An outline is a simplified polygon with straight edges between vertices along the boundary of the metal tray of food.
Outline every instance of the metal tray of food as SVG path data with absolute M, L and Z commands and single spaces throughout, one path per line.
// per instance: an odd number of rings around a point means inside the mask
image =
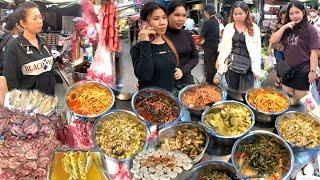
M 31 115 L 35 114 L 39 114 L 43 115 L 48 116 L 52 115 L 56 110 L 56 109 L 58 102 L 58 98 L 57 96 L 53 96 L 47 95 L 37 90 L 19 90 L 15 89 L 11 91 L 6 93 L 5 96 L 4 103 L 4 107 L 6 107 L 10 109 L 14 109 L 27 113 Z
M 70 173 L 69 174 L 74 177 L 70 177 L 71 178 L 76 179 L 80 179 L 81 176 L 88 179 L 103 180 L 110 179 L 107 169 L 106 161 L 104 155 L 95 149 L 91 150 L 72 149 L 66 148 L 60 148 L 55 150 L 52 154 L 51 161 L 48 173 L 48 180 L 58 180 L 69 179 L 69 175 L 66 171 L 68 168 Z M 82 165 L 78 159 L 82 159 L 83 162 Z M 89 158 L 85 153 L 90 153 Z M 76 163 L 72 163 L 72 161 L 77 161 Z M 84 154 L 79 154 L 78 152 L 82 153 Z M 65 165 L 64 162 L 68 162 Z M 97 175 L 100 174 L 100 177 Z M 68 157 L 65 155 L 69 155 Z M 67 158 L 63 160 L 63 158 Z M 71 168 L 77 168 L 76 169 Z M 79 170 L 82 169 L 82 171 Z M 77 177 L 74 176 L 79 176 Z

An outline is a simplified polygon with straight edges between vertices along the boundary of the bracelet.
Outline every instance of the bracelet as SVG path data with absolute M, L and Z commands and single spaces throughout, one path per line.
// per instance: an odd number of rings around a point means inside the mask
M 310 72 L 314 72 L 315 74 L 315 70 L 310 70 Z

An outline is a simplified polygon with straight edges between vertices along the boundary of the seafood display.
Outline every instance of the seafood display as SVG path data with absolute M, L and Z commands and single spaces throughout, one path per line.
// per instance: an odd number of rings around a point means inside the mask
M 4 141 L 0 145 L 0 179 L 46 179 L 47 177 L 48 167 L 50 163 L 50 156 L 54 149 L 60 146 L 60 142 L 56 138 L 55 132 L 61 122 L 60 116 L 56 114 L 51 115 L 49 118 L 41 115 L 33 116 L 26 115 L 19 111 L 11 111 L 6 108 L 0 108 L 0 135 L 4 135 Z
M 192 167 L 192 161 L 187 155 L 177 151 L 166 151 L 161 149 L 157 150 L 152 149 L 152 150 L 145 151 L 138 153 L 138 154 L 133 161 L 132 167 L 130 172 L 134 174 L 134 178 L 139 179 L 172 179 L 177 177 L 179 173 L 180 173 L 184 170 L 190 170 Z
M 173 151 L 177 150 L 182 152 L 186 154 L 192 159 L 193 159 L 200 155 L 204 150 L 206 142 L 206 137 L 205 132 L 198 128 L 187 126 L 182 126 L 182 128 L 177 131 L 174 135 L 169 137 L 167 136 L 160 137 L 160 140 L 161 148 L 168 151 Z
M 147 136 L 147 130 L 143 123 L 138 119 L 135 115 L 125 111 L 117 111 L 109 113 L 105 116 L 96 124 L 95 129 L 95 142 L 98 147 L 102 149 L 107 156 L 113 158 L 120 160 L 121 159 L 126 159 L 141 151 L 146 144 Z
M 97 83 L 86 83 L 88 84 L 83 84 L 70 89 L 67 94 L 66 97 L 66 103 L 69 108 L 71 111 L 80 115 L 93 116 L 97 115 L 104 112 L 110 108 L 113 104 L 113 96 L 111 91 L 107 88 Z
M 14 89 L 6 94 L 9 98 L 9 100 L 5 102 L 5 107 L 7 107 L 11 109 L 16 109 L 25 112 L 32 112 L 44 115 L 48 115 L 56 108 L 58 101 L 58 97 L 54 96 L 50 96 L 40 92 L 36 90 L 20 90 Z
M 273 113 L 279 113 L 285 111 L 289 106 L 289 99 L 282 93 L 277 91 L 277 90 L 270 88 L 261 88 L 257 89 L 249 90 L 248 95 L 248 103 L 255 108 L 262 112 Z
M 88 151 L 73 151 L 59 152 L 59 151 L 54 153 L 53 161 L 50 172 L 50 179 L 54 180 L 69 179 L 87 180 L 88 179 L 102 180 L 105 179 L 102 170 L 102 162 L 100 157 L 100 153 Z
M 269 179 L 273 180 L 274 179 L 281 179 L 288 172 L 288 168 L 290 164 L 290 156 L 288 150 L 282 145 L 274 138 L 270 138 L 270 136 L 264 135 L 255 136 L 253 140 L 249 142 L 244 143 L 240 143 L 238 147 L 235 152 L 235 160 L 239 167 L 241 167 L 241 173 L 246 176 L 253 176 L 257 175 L 264 176 L 264 179 L 268 180 Z
M 137 94 L 136 97 L 134 104 L 134 107 L 138 114 L 148 121 L 152 122 L 153 123 L 165 123 L 173 121 L 179 117 L 180 112 L 180 108 L 178 103 L 171 97 L 163 93 L 158 90 L 152 90 L 148 89 L 148 90 L 144 89 Z
M 198 176 L 197 180 L 232 180 L 232 178 L 227 175 L 228 174 L 222 171 L 214 170 L 212 170 L 207 168 L 207 169 L 202 170 L 201 174 Z
M 193 109 L 203 109 L 207 107 L 208 105 L 222 100 L 222 91 L 218 87 L 211 85 L 200 85 L 192 87 L 191 87 L 186 90 L 182 95 L 181 99 L 183 104 L 185 104 L 186 107 Z
M 297 113 L 290 112 L 279 117 L 278 126 L 278 130 L 281 135 L 284 139 L 298 147 L 307 148 L 311 148 L 320 147 L 320 122 L 316 121 L 313 117 L 306 113 L 295 112 Z
M 55 131 L 61 124 L 59 115 L 55 113 L 49 117 L 46 117 L 42 115 L 36 115 L 32 116 L 21 112 L 17 110 L 10 110 L 7 108 L 0 108 L 0 135 L 2 135 L 6 138 L 23 139 L 28 139 L 41 136 L 51 136 L 55 134 Z
M 208 126 L 213 128 L 217 134 L 224 136 L 235 136 L 243 134 L 246 131 L 252 126 L 252 115 L 249 110 L 248 108 L 243 105 L 236 103 L 225 103 L 227 104 L 222 104 L 214 107 L 204 115 L 204 123 Z

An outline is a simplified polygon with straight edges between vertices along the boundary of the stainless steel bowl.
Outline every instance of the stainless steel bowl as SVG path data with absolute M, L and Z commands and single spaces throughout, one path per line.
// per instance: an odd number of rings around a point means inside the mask
M 304 112 L 290 111 L 288 112 L 287 112 L 277 117 L 275 124 L 275 125 L 277 132 L 281 138 L 282 137 L 285 141 L 286 140 L 287 143 L 291 145 L 290 146 L 294 149 L 301 150 L 309 150 L 320 149 L 320 145 L 317 147 L 312 148 L 306 147 L 300 147 L 292 143 L 285 138 L 282 134 L 279 128 L 279 124 L 281 120 L 283 120 L 284 117 L 289 116 L 296 114 L 300 114 L 304 116 L 307 116 L 311 118 L 316 122 L 320 123 L 320 122 L 316 120 L 316 118 L 308 113 Z
M 161 141 L 163 138 L 172 137 L 176 136 L 179 130 L 183 128 L 190 128 L 199 129 L 205 136 L 205 144 L 203 149 L 201 153 L 194 159 L 193 160 L 193 164 L 195 164 L 199 162 L 202 158 L 208 146 L 209 142 L 209 137 L 203 127 L 197 123 L 193 122 L 178 122 L 178 123 L 170 125 L 160 130 L 159 135 L 159 140 Z
M 289 165 L 289 169 L 288 172 L 280 179 L 289 179 L 291 174 L 293 170 L 294 160 L 294 155 L 292 150 L 288 143 L 283 139 L 277 135 L 273 133 L 263 130 L 255 130 L 257 131 L 252 131 L 245 136 L 237 140 L 233 146 L 231 155 L 232 163 L 236 170 L 240 176 L 242 178 L 246 177 L 246 176 L 240 173 L 241 170 L 237 162 L 236 161 L 235 155 L 237 151 L 240 144 L 251 142 L 253 141 L 255 137 L 263 135 L 265 135 L 271 138 L 276 139 L 276 141 L 286 149 L 289 155 L 290 159 Z
M 253 111 L 255 113 L 256 117 L 256 121 L 263 124 L 268 124 L 275 121 L 278 115 L 280 115 L 288 110 L 290 105 L 289 102 L 289 96 L 283 91 L 279 89 L 277 89 L 273 87 L 263 87 L 259 88 L 253 88 L 247 91 L 245 98 L 246 102 Z M 264 112 L 259 110 L 255 107 L 249 103 L 248 98 L 249 98 L 249 94 L 253 91 L 257 89 L 272 89 L 282 94 L 286 98 L 288 102 L 288 106 L 283 111 L 279 112 L 272 113 L 270 112 Z
M 221 161 L 216 161 L 212 160 L 210 161 L 206 161 L 196 165 L 193 168 L 191 171 L 191 175 L 189 179 L 195 180 L 193 179 L 198 179 L 202 172 L 207 169 L 219 171 L 224 172 L 232 179 L 237 179 L 236 171 L 232 165 L 228 163 Z
M 183 102 L 182 97 L 185 92 L 193 88 L 197 87 L 206 86 L 210 86 L 215 87 L 219 89 L 220 89 L 221 93 L 221 101 L 225 101 L 227 96 L 227 91 L 225 89 L 218 86 L 213 85 L 203 83 L 205 84 L 192 84 L 185 87 L 179 92 L 179 97 L 178 95 L 179 101 L 186 109 L 187 109 L 192 113 L 199 116 L 203 113 L 203 111 L 209 107 L 210 107 L 210 103 L 208 106 L 201 108 L 191 108 L 189 107 Z
M 179 120 L 181 119 L 182 113 L 182 108 L 180 104 L 172 95 L 172 94 L 165 90 L 160 88 L 144 88 L 134 94 L 131 100 L 131 106 L 133 110 L 133 112 L 149 126 L 156 124 L 159 128 L 162 128 L 169 124 L 175 123 Z M 173 101 L 179 109 L 179 114 L 177 118 L 169 122 L 165 123 L 156 123 L 142 117 L 138 112 L 135 106 L 135 101 L 136 103 L 137 96 L 142 94 L 144 93 L 146 94 L 151 93 L 158 93 L 164 95 L 169 98 L 173 100 Z
M 67 109 L 68 113 L 69 111 L 70 113 L 71 118 L 75 119 L 79 118 L 77 119 L 85 120 L 94 121 L 95 119 L 100 117 L 107 113 L 112 107 L 113 106 L 115 101 L 115 97 L 113 92 L 109 86 L 100 82 L 94 81 L 81 81 L 77 83 L 67 90 L 65 97 L 65 102 Z M 90 84 L 94 84 L 102 87 L 109 91 L 112 97 L 112 101 L 111 105 L 107 109 L 102 112 L 98 114 L 92 115 L 85 115 L 79 114 L 75 112 L 72 111 L 69 107 L 67 101 L 67 97 L 70 92 L 77 88 L 81 86 L 92 85 Z
M 113 110 L 106 114 L 102 117 L 99 120 L 95 121 L 92 134 L 93 138 L 93 140 L 95 147 L 105 154 L 106 158 L 112 160 L 119 162 L 125 162 L 129 161 L 133 159 L 135 155 L 142 151 L 144 151 L 148 146 L 148 142 L 147 140 L 150 133 L 149 130 L 144 122 L 136 116 L 133 112 L 125 110 Z M 107 155 L 103 150 L 103 149 L 98 146 L 96 142 L 96 129 L 99 124 L 103 121 L 108 121 L 108 116 L 115 114 L 117 113 L 126 113 L 131 116 L 136 117 L 137 121 L 144 126 L 146 134 L 146 136 L 145 143 L 143 147 L 140 151 L 136 153 L 131 155 L 130 157 L 123 159 L 118 159 L 107 156 Z
M 201 123 L 204 128 L 214 139 L 216 141 L 220 144 L 227 145 L 227 146 L 231 145 L 239 138 L 243 136 L 249 132 L 253 127 L 255 123 L 255 116 L 253 112 L 248 106 L 243 103 L 237 101 L 229 100 L 228 101 L 220 102 L 219 102 L 215 104 L 211 107 L 205 110 L 202 115 L 201 119 Z M 217 134 L 213 128 L 213 127 L 206 125 L 204 121 L 207 114 L 214 110 L 224 106 L 227 104 L 238 104 L 246 108 L 247 108 L 251 115 L 251 125 L 246 131 L 239 135 L 235 136 L 225 136 Z

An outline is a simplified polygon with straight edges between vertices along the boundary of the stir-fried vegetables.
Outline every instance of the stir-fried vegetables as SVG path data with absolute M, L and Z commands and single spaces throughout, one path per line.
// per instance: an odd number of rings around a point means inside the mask
M 255 175 L 259 175 L 264 176 L 268 179 L 268 177 L 280 177 L 284 175 L 288 171 L 287 168 L 288 167 L 290 158 L 287 149 L 277 142 L 277 140 L 266 135 L 260 135 L 262 136 L 257 136 L 250 142 L 243 143 L 239 145 L 235 155 L 237 163 L 241 169 L 241 173 L 247 176 Z
M 207 168 L 203 170 L 202 170 L 200 175 L 199 176 L 198 178 L 197 176 L 197 180 L 232 180 L 225 172 L 216 170 L 212 170 L 208 168 Z
M 200 129 L 191 127 L 183 127 L 173 136 L 172 137 L 168 137 L 160 138 L 161 146 L 161 148 L 170 151 L 178 150 L 186 154 L 192 159 L 193 159 L 199 155 L 203 150 L 206 142 L 205 135 Z

